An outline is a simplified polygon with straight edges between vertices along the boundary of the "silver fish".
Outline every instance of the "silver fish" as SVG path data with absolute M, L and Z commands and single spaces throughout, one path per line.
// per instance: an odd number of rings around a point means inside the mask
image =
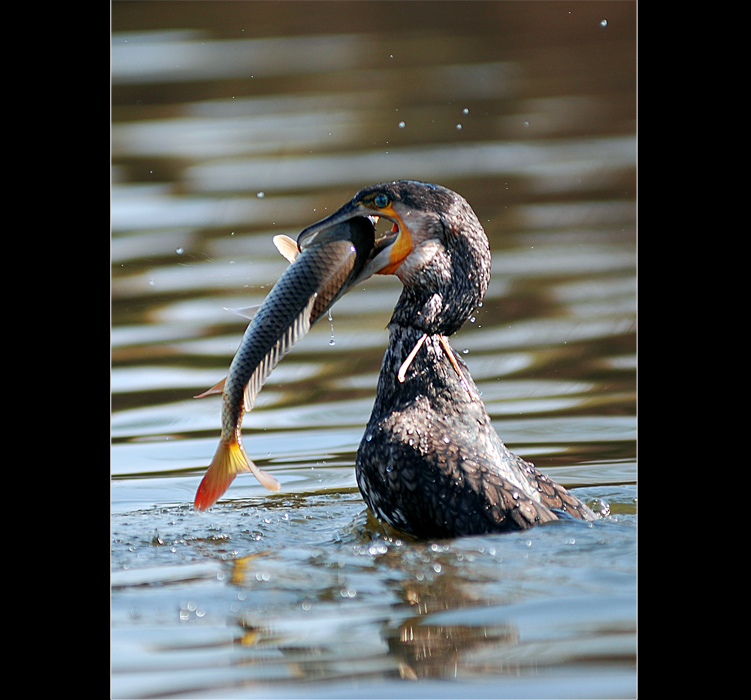
M 299 253 L 289 252 L 285 256 L 293 260 L 253 316 L 229 369 L 226 379 L 200 396 L 222 391 L 221 438 L 214 457 L 196 493 L 194 508 L 204 510 L 214 504 L 240 472 L 252 472 L 263 486 L 272 491 L 280 490 L 280 485 L 275 478 L 259 469 L 248 456 L 242 444 L 241 427 L 244 412 L 250 411 L 263 384 L 278 362 L 338 298 L 358 282 L 374 246 L 374 223 L 370 218 L 358 217 L 319 231 L 300 246 Z

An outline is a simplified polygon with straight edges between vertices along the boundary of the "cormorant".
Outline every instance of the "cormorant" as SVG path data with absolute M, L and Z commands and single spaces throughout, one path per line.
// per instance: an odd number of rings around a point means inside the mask
M 358 282 L 373 274 L 395 274 L 404 285 L 388 326 L 389 344 L 382 363 L 373 410 L 357 454 L 356 477 L 362 496 L 374 515 L 398 530 L 420 538 L 438 538 L 521 529 L 563 518 L 592 520 L 597 517 L 583 502 L 506 448 L 494 428 L 465 363 L 451 348 L 448 340 L 466 321 L 482 301 L 489 285 L 491 256 L 487 236 L 474 211 L 463 197 L 445 187 L 409 180 L 366 186 L 338 211 L 303 231 L 297 239 L 301 250 L 321 231 L 356 217 L 382 217 L 394 223 L 393 231 L 377 242 Z

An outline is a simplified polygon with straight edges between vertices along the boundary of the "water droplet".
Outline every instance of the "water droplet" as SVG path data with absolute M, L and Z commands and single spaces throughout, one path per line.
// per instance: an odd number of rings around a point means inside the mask
M 154 286 L 155 284 L 154 280 L 149 278 L 148 283 L 150 286 Z
M 176 249 L 176 253 L 179 255 L 182 255 L 184 251 L 185 250 L 181 247 L 179 247 Z
M 456 125 L 456 129 L 459 130 L 463 129 L 462 128 L 462 123 L 461 125 L 460 123 Z
M 523 124 L 524 127 L 529 127 L 529 123 L 528 121 L 524 121 Z
M 257 194 L 258 199 L 266 197 L 265 196 L 265 192 L 261 191 L 260 190 Z
M 404 121 L 400 121 L 398 125 L 400 129 L 401 128 L 405 128 L 406 125 Z
M 599 26 L 606 27 L 608 23 L 606 19 L 602 19 Z
M 464 114 L 468 114 L 469 113 L 469 109 L 467 108 L 465 108 L 462 110 Z

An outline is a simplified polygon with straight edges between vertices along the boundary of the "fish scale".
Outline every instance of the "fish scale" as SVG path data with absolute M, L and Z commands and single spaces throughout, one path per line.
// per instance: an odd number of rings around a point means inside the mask
M 244 411 L 250 410 L 260 385 L 249 391 L 245 389 L 252 386 L 253 375 L 266 365 L 270 373 L 276 363 L 267 362 L 273 354 L 277 363 L 284 353 L 280 346 L 286 346 L 286 350 L 304 334 L 331 305 L 351 272 L 356 254 L 354 247 L 349 241 L 341 240 L 305 250 L 285 272 L 269 293 L 248 327 L 238 350 L 230 366 L 225 387 L 225 400 L 229 406 L 238 405 L 240 396 L 245 396 Z M 223 422 L 223 428 L 233 431 L 238 418 L 232 411 Z M 273 352 L 279 344 L 280 352 Z

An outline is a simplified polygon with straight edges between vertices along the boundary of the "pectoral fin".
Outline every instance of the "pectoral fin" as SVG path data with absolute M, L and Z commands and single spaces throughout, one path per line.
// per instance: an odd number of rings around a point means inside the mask
M 209 389 L 199 394 L 194 396 L 194 398 L 203 398 L 210 395 L 219 394 L 223 393 L 224 388 L 226 380 L 226 377 Z
M 247 319 L 251 321 L 260 307 L 260 305 L 253 305 L 248 307 L 222 307 L 227 311 L 239 316 Z

